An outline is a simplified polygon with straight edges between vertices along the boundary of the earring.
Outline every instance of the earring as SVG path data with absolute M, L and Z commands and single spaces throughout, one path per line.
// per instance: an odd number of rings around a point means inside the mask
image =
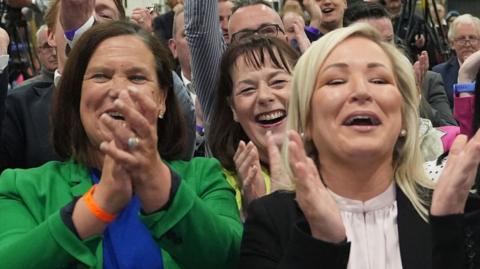
M 165 112 L 162 108 L 159 112 L 158 118 L 161 119 L 165 118 L 164 117 L 164 114 Z
M 400 137 L 405 137 L 407 134 L 407 130 L 406 129 L 402 129 L 400 133 Z

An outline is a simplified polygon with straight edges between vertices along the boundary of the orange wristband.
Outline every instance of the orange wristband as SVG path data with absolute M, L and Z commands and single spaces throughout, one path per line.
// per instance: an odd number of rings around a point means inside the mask
M 100 207 L 98 205 L 94 200 L 93 197 L 93 193 L 95 189 L 96 185 L 93 185 L 90 189 L 83 197 L 89 211 L 96 217 L 102 221 L 108 223 L 113 221 L 116 217 L 116 215 L 108 213 Z

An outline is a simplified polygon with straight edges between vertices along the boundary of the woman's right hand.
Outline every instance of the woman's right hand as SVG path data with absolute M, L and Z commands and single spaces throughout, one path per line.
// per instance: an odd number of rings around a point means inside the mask
M 253 200 L 265 195 L 266 191 L 265 181 L 261 172 L 261 168 L 259 158 L 259 154 L 257 149 L 255 145 L 250 141 L 246 145 L 244 141 L 240 141 L 236 152 L 233 157 L 236 168 L 238 178 L 241 184 L 242 195 L 242 199 L 245 207 Z
M 306 155 L 303 142 L 299 134 L 294 131 L 289 131 L 288 135 L 289 143 L 288 147 L 289 153 L 289 163 L 293 174 L 296 187 L 296 199 L 309 224 L 311 231 L 313 237 L 320 240 L 333 243 L 340 243 L 346 239 L 346 233 L 340 213 L 334 200 L 324 185 L 319 175 L 318 170 L 313 160 Z

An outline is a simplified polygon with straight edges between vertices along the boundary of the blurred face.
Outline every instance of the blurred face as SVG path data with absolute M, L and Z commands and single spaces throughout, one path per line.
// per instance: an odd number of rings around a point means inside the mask
M 305 22 L 302 16 L 299 15 L 293 12 L 287 12 L 283 17 L 283 21 L 285 28 L 285 33 L 290 44 L 292 45 L 292 40 L 296 39 L 295 36 L 294 24 L 295 22 L 299 22 L 302 31 L 305 26 Z
M 39 60 L 41 64 L 46 70 L 50 71 L 54 71 L 57 67 L 58 63 L 57 60 L 56 49 L 49 45 L 48 40 L 47 30 L 45 27 L 45 30 L 41 31 L 37 37 L 37 53 Z
M 284 31 L 284 27 L 280 17 L 274 10 L 262 4 L 258 4 L 244 7 L 239 9 L 231 16 L 229 24 L 229 33 L 230 39 L 234 37 L 232 36 L 241 31 L 258 30 L 262 26 L 270 24 L 274 24 L 279 25 L 280 29 Z M 286 40 L 286 36 L 282 31 L 278 31 L 278 37 Z
M 392 158 L 394 146 L 402 127 L 402 98 L 395 81 L 392 65 L 388 57 L 382 49 L 372 41 L 361 37 L 351 37 L 338 45 L 327 58 L 320 68 L 311 101 L 309 125 L 306 131 L 307 137 L 311 137 L 319 153 L 320 159 L 325 158 L 336 160 L 348 160 L 352 158 L 365 158 L 366 156 Z
M 235 121 L 239 122 L 246 134 L 257 147 L 259 151 L 261 159 L 268 162 L 266 135 L 266 131 L 271 131 L 278 145 L 281 145 L 286 125 L 287 105 L 290 93 L 290 88 L 291 74 L 286 70 L 273 67 L 269 56 L 265 55 L 265 60 L 266 64 L 262 68 L 257 69 L 245 63 L 243 56 L 238 58 L 234 66 L 231 74 L 233 82 L 232 99 L 232 109 Z
M 177 15 L 175 22 L 176 24 L 176 32 L 172 39 L 169 42 L 169 47 L 174 57 L 179 60 L 182 71 L 186 77 L 186 78 L 191 80 L 191 76 L 190 55 L 188 45 L 186 38 L 185 31 L 184 12 L 182 12 Z
M 321 24 L 328 28 L 333 29 L 337 28 L 341 24 L 343 20 L 343 16 L 344 12 L 347 7 L 347 3 L 346 0 L 316 0 L 317 4 L 320 8 L 322 12 Z
M 113 102 L 118 98 L 120 91 L 130 88 L 134 88 L 140 92 L 152 98 L 159 106 L 163 106 L 163 91 L 160 89 L 156 73 L 154 56 L 146 45 L 139 38 L 132 36 L 118 36 L 103 41 L 97 48 L 92 56 L 85 72 L 82 87 L 80 106 L 80 115 L 83 126 L 92 146 L 96 148 L 110 136 L 106 128 L 100 120 L 100 116 L 106 114 L 121 123 L 123 123 L 123 116 L 114 110 Z
M 60 74 L 63 72 L 63 69 L 65 65 L 67 58 L 65 51 L 65 50 L 67 43 L 65 37 L 63 28 L 60 22 L 60 14 L 58 14 L 56 19 L 56 23 L 55 24 L 54 29 L 49 29 L 48 32 L 48 44 L 52 47 L 53 47 L 56 52 L 58 67 L 57 67 Z M 58 5 L 59 10 L 60 9 L 60 5 Z
M 383 41 L 388 42 L 393 44 L 394 42 L 394 34 L 393 25 L 390 19 L 388 18 L 376 18 L 374 19 L 363 19 L 358 21 L 360 22 L 364 22 L 369 24 L 375 28 L 380 34 L 383 40 Z
M 231 1 L 223 1 L 218 3 L 219 17 L 221 29 L 222 29 L 223 36 L 227 44 L 228 43 L 231 42 L 230 41 L 228 33 L 228 26 L 229 20 L 232 14 L 232 10 L 234 5 Z
M 120 18 L 120 14 L 113 0 L 95 0 L 95 18 L 97 22 L 103 22 L 111 20 L 119 20 Z
M 480 49 L 480 33 L 478 33 L 473 23 L 461 23 L 457 25 L 457 26 L 454 38 L 452 44 L 452 46 L 455 51 L 460 62 L 463 63 L 467 57 L 468 57 L 472 54 Z
M 402 0 L 385 0 L 385 6 L 387 10 L 395 16 L 400 14 L 402 7 Z

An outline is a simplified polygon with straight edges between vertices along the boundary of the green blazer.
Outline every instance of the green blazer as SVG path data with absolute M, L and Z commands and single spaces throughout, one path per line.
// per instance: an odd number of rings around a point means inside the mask
M 93 185 L 87 168 L 72 161 L 66 162 L 50 162 L 40 167 L 26 170 L 19 169 L 7 170 L 0 176 L 0 267 L 5 269 L 40 268 L 102 268 L 102 240 L 99 235 L 82 241 L 64 225 L 60 215 L 60 209 L 71 201 L 73 197 L 82 195 Z M 181 183 L 169 209 L 149 215 L 139 215 L 151 232 L 153 237 L 162 248 L 165 268 L 234 268 L 238 260 L 240 242 L 243 229 L 240 221 L 233 191 L 224 178 L 220 164 L 214 159 L 196 158 L 188 162 L 176 161 L 167 164 L 181 177 Z

